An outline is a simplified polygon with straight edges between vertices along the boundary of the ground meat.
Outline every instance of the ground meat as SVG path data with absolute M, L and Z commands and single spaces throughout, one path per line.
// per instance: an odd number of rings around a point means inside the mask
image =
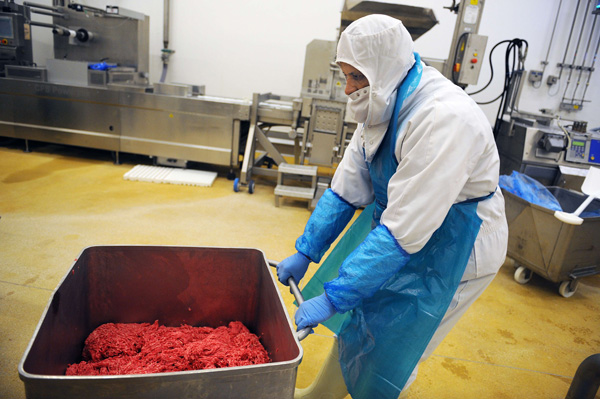
M 152 324 L 146 323 L 108 323 L 100 326 L 91 333 L 86 340 L 82 355 L 83 361 L 68 366 L 65 375 L 115 375 L 155 373 L 216 368 L 261 364 L 271 362 L 268 354 L 256 335 L 252 334 L 241 322 L 235 321 L 226 326 L 215 328 L 184 325 L 177 327 L 159 326 L 157 321 Z

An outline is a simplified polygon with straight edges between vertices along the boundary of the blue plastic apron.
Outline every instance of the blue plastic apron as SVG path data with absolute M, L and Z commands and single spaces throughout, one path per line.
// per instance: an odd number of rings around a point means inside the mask
M 453 205 L 441 226 L 432 236 L 424 248 L 411 256 L 407 264 L 371 297 L 363 300 L 360 306 L 342 315 L 337 315 L 323 324 L 339 335 L 339 351 L 341 368 L 349 392 L 354 399 L 397 398 L 418 362 L 442 319 L 454 295 L 465 269 L 481 224 L 476 212 L 477 202 L 491 195 Z M 417 61 L 399 88 L 392 120 L 383 140 L 369 167 L 376 198 L 375 204 L 370 205 L 350 228 L 308 284 L 303 292 L 307 299 L 323 292 L 322 280 L 329 281 L 333 270 L 337 270 L 345 258 L 366 236 L 372 227 L 370 223 L 365 223 L 366 218 L 372 219 L 367 212 L 373 208 L 372 221 L 376 225 L 387 204 L 387 185 L 398 165 L 394 152 L 398 129 L 398 115 L 403 102 L 415 89 L 420 81 L 422 70 L 419 55 L 414 53 Z M 335 251 L 341 244 L 344 254 Z M 328 262 L 335 253 L 337 259 Z

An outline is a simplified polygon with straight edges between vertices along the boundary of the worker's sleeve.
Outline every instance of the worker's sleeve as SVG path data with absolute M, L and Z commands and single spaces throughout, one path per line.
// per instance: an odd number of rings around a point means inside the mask
M 295 247 L 301 253 L 308 257 L 312 262 L 319 263 L 322 257 L 332 243 L 343 230 L 355 213 L 356 208 L 331 190 L 327 189 L 318 202 L 317 205 L 305 227 L 304 233 L 297 239 Z
M 354 214 L 357 207 L 369 204 L 373 201 L 374 195 L 368 169 L 364 160 L 360 138 L 362 125 L 359 125 L 332 179 L 331 189 L 327 189 L 319 201 L 306 226 L 303 234 L 296 242 L 296 249 L 308 257 L 314 262 L 318 263 L 331 244 L 343 230 Z
M 401 269 L 408 262 L 410 255 L 403 249 L 385 226 L 379 225 L 369 233 L 365 240 L 345 259 L 340 268 L 338 277 L 324 285 L 327 296 L 337 311 L 342 313 L 352 309 L 359 305 L 363 298 L 371 297 L 387 280 Z

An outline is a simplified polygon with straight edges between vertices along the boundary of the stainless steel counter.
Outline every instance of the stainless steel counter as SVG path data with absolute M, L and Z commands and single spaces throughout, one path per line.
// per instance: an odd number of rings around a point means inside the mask
M 241 135 L 241 122 L 249 120 L 251 102 L 246 100 L 199 96 L 189 97 L 163 95 L 132 90 L 77 86 L 4 78 L 0 79 L 0 136 L 79 146 L 160 157 L 174 158 L 225 166 L 237 167 Z

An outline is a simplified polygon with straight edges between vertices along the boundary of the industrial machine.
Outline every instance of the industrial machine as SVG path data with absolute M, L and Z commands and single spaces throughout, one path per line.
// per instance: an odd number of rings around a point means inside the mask
M 514 170 L 534 178 L 546 186 L 557 186 L 579 190 L 585 174 L 585 170 L 591 165 L 600 165 L 600 132 L 588 130 L 585 122 L 575 121 L 571 122 L 541 115 L 529 115 L 521 113 L 514 113 L 511 119 L 502 123 L 497 142 L 501 163 L 501 174 L 509 174 Z
M 501 174 L 508 175 L 514 170 L 532 177 L 546 186 L 555 186 L 579 191 L 589 166 L 598 166 L 600 162 L 600 132 L 598 128 L 588 129 L 587 122 L 577 118 L 574 113 L 581 110 L 588 101 L 586 96 L 600 42 L 600 38 L 593 35 L 586 35 L 588 24 L 595 26 L 595 11 L 578 0 L 566 43 L 554 44 L 551 36 L 545 60 L 541 62 L 544 70 L 530 72 L 529 83 L 533 85 L 541 84 L 544 71 L 550 65 L 549 56 L 551 52 L 562 53 L 560 62 L 555 67 L 558 76 L 550 75 L 546 81 L 549 89 L 553 89 L 553 95 L 558 94 L 560 86 L 564 88 L 564 93 L 559 102 L 555 102 L 554 108 L 543 108 L 545 104 L 536 104 L 539 108 L 539 113 L 527 112 L 519 108 L 521 88 L 514 85 L 510 98 L 499 112 L 495 131 L 501 164 Z M 562 85 L 557 84 L 564 73 L 566 80 Z M 562 10 L 560 4 L 557 11 L 556 22 Z M 515 73 L 525 72 L 522 68 Z M 523 85 L 522 79 L 518 84 Z
M 22 63 L 6 65 L 6 77 L 0 80 L 0 136 L 25 139 L 26 149 L 28 140 L 32 140 L 102 149 L 112 151 L 117 162 L 120 152 L 148 155 L 158 163 L 181 166 L 190 161 L 237 167 L 241 139 L 248 122 L 251 105 L 249 101 L 204 96 L 204 86 L 180 84 L 150 84 L 147 73 L 149 61 L 149 18 L 139 13 L 118 7 L 108 7 L 104 10 L 56 0 L 52 7 L 26 2 L 18 9 L 27 20 L 30 12 L 53 16 L 52 25 L 29 20 L 29 24 L 46 27 L 53 33 L 55 57 L 42 67 L 26 66 Z
M 281 196 L 308 199 L 310 208 L 313 201 L 318 199 L 329 183 L 328 178 L 321 178 L 322 182 L 321 187 L 316 176 L 317 166 L 334 167 L 340 161 L 356 124 L 345 119 L 347 98 L 344 93 L 345 79 L 335 62 L 335 41 L 314 40 L 307 46 L 305 60 L 302 93 L 302 98 L 286 98 L 269 94 L 254 94 L 250 121 L 250 128 L 239 179 L 234 180 L 234 190 L 238 192 L 239 186 L 246 185 L 251 193 L 253 188 L 252 174 L 268 175 L 279 178 L 275 190 L 276 206 Z M 282 184 L 284 173 L 299 185 Z M 310 187 L 301 187 L 304 180 L 311 180 Z M 277 170 L 270 169 L 274 163 L 278 166 Z M 294 161 L 284 159 L 284 153 Z M 264 169 L 265 159 L 269 167 Z M 257 150 L 260 155 L 255 157 Z

